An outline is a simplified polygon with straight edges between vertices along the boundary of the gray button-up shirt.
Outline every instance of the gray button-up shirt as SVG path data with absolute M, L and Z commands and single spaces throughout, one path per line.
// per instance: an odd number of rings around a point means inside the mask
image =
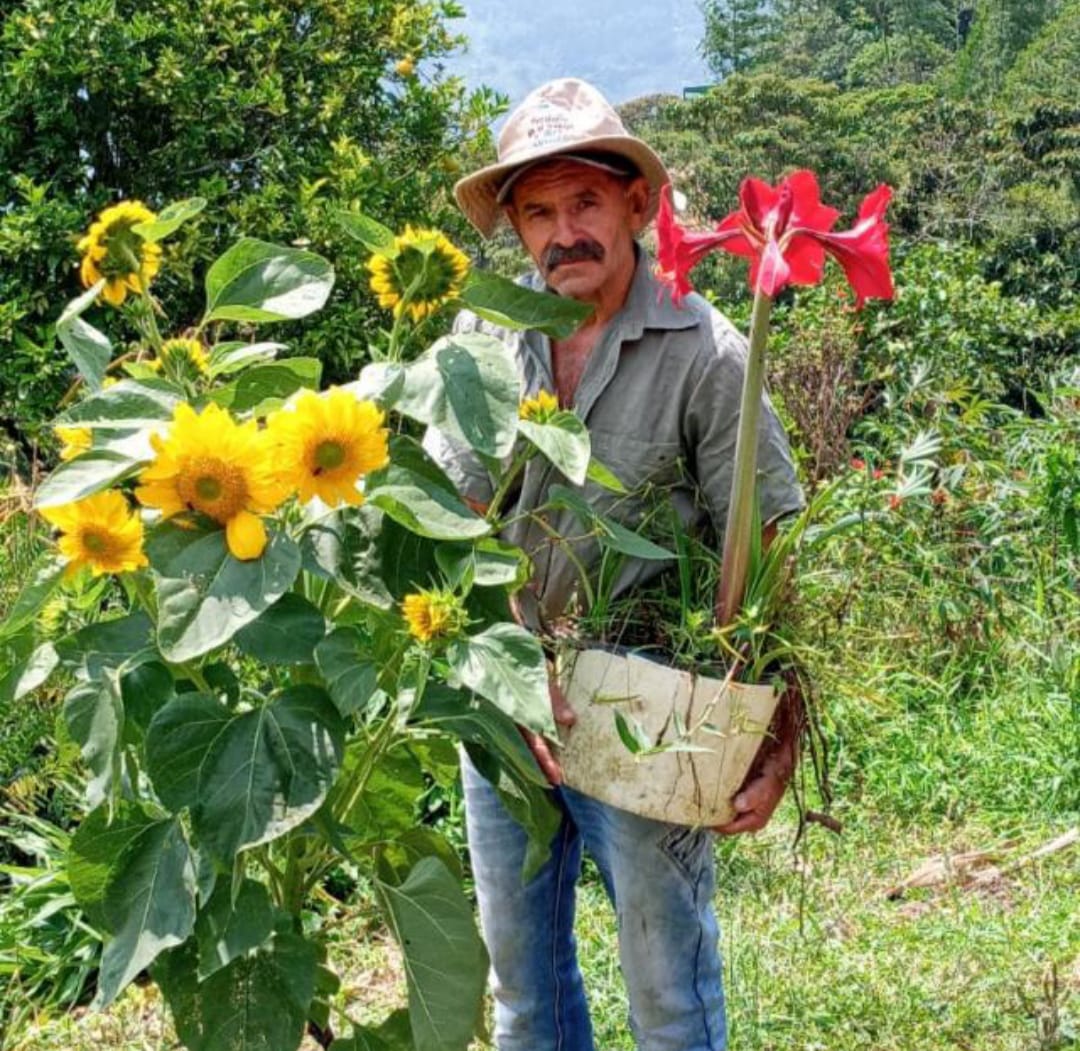
M 688 529 L 699 530 L 711 523 L 722 538 L 729 502 L 747 341 L 722 314 L 694 293 L 678 309 L 654 278 L 651 262 L 642 250 L 625 305 L 609 323 L 589 356 L 572 407 L 589 430 L 593 456 L 615 473 L 631 493 L 616 495 L 589 481 L 578 490 L 595 509 L 631 528 L 639 526 L 658 495 L 670 501 Z M 544 621 L 561 616 L 583 597 L 578 578 L 582 569 L 595 580 L 603 551 L 571 511 L 542 509 L 552 484 L 571 484 L 539 454 L 528 462 L 504 537 L 523 548 L 534 561 L 533 585 Z M 758 491 L 763 522 L 770 522 L 803 506 L 785 432 L 766 395 L 759 430 Z M 519 332 L 495 326 L 466 311 L 455 320 L 455 333 L 485 332 L 513 349 L 520 373 L 523 398 L 555 389 L 550 340 L 538 331 Z M 486 504 L 494 493 L 490 476 L 473 452 L 440 432 L 429 429 L 424 445 L 468 497 Z M 654 577 L 666 563 L 629 559 L 620 567 L 611 598 Z M 536 272 L 522 282 L 538 291 L 545 286 Z

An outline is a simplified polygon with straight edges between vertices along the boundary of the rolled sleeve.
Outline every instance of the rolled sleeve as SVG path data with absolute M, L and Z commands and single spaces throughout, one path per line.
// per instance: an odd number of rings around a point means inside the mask
M 722 535 L 725 529 L 735 461 L 740 402 L 747 355 L 746 339 L 721 315 L 716 313 L 713 323 L 713 345 L 703 352 L 699 375 L 690 393 L 685 415 L 686 427 L 685 439 L 697 482 L 707 503 L 710 515 L 718 534 Z M 792 459 L 788 438 L 767 394 L 763 394 L 758 436 L 757 490 L 763 525 L 803 508 L 804 499 Z

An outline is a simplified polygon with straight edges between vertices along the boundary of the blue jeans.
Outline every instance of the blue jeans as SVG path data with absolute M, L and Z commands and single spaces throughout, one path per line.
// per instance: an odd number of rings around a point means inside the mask
M 639 1051 L 723 1051 L 727 1044 L 717 924 L 712 904 L 715 883 L 712 834 L 638 817 L 563 787 L 553 792 L 563 817 L 547 864 L 527 885 L 521 879 L 527 837 L 486 780 L 463 755 L 467 831 L 485 941 L 490 955 L 495 1009 L 495 1038 L 498 1051 L 595 1051 L 574 933 L 575 890 L 585 846 L 595 861 L 617 916 L 621 967 L 629 995 L 630 1024 Z

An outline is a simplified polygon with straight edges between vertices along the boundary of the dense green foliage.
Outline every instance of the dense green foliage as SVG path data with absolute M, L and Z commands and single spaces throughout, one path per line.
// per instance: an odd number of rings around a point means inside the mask
M 818 699 L 841 841 L 814 826 L 791 866 L 792 809 L 759 840 L 721 846 L 720 882 L 733 1049 L 1061 1051 L 1074 1045 L 1080 1012 L 1080 874 L 1075 849 L 968 894 L 959 870 L 948 884 L 894 903 L 885 894 L 928 855 L 988 846 L 1025 853 L 1080 821 L 1080 116 L 1080 4 L 1075 0 L 776 0 L 709 0 L 705 54 L 724 80 L 698 100 L 646 99 L 624 107 L 635 128 L 660 149 L 698 217 L 726 215 L 747 172 L 772 180 L 801 165 L 818 170 L 826 199 L 848 210 L 878 181 L 891 183 L 896 300 L 852 314 L 836 280 L 786 293 L 776 308 L 769 377 L 808 487 L 846 481 L 829 520 L 848 524 L 800 577 L 796 623 Z M 363 359 L 372 326 L 356 244 L 340 234 L 333 213 L 354 200 L 392 220 L 450 222 L 445 193 L 462 139 L 489 117 L 491 98 L 393 68 L 402 53 L 434 59 L 452 45 L 441 22 L 453 5 L 208 2 L 151 23 L 132 6 L 106 0 L 20 1 L 3 20 L 0 163 L 14 173 L 0 217 L 0 336 L 9 366 L 0 385 L 0 419 L 24 442 L 71 378 L 52 333 L 56 284 L 74 294 L 74 240 L 91 211 L 124 192 L 158 203 L 193 192 L 211 201 L 169 249 L 167 291 L 179 303 L 196 295 L 194 273 L 240 229 L 285 241 L 306 237 L 338 267 L 336 292 L 317 324 L 272 330 L 340 375 Z M 84 787 L 60 713 L 63 688 L 15 701 L 0 694 L 0 773 L 4 805 L 18 809 L 0 853 L 21 868 L 0 918 L 0 982 L 14 959 L 23 995 L 56 1011 L 94 978 L 100 937 L 67 896 L 62 829 L 34 824 L 39 814 L 67 826 Z M 448 755 L 399 750 L 376 776 L 352 820 L 433 841 L 419 825 L 443 814 L 449 841 L 461 847 L 460 811 Z M 609 921 L 595 880 L 585 889 L 585 960 L 602 1047 L 631 1048 Z M 365 872 L 348 862 L 329 869 L 303 925 L 330 932 L 350 894 L 361 902 L 360 934 L 327 936 L 339 964 L 363 956 L 376 900 Z M 44 539 L 12 497 L 0 560 L 0 610 L 17 595 Z M 371 980 L 392 965 L 382 954 L 326 1001 L 372 1020 L 404 1005 Z M 694 278 L 732 317 L 745 322 L 749 303 L 742 264 L 710 258 Z M 79 628 L 103 591 L 60 592 L 39 614 L 50 632 Z M 27 654 L 18 638 L 0 654 L 0 675 Z M 402 560 L 422 558 L 398 530 Z M 363 674 L 343 645 L 340 668 Z M 352 552 L 361 571 L 373 554 L 363 546 Z M 824 809 L 808 775 L 806 803 Z
M 461 43 L 450 28 L 462 9 L 452 0 L 402 4 L 386 0 L 169 0 L 149 6 L 128 0 L 19 0 L 5 5 L 0 18 L 0 347 L 6 365 L 0 383 L 0 424 L 8 436 L 30 442 L 72 379 L 54 338 L 54 290 L 77 291 L 75 242 L 94 212 L 123 197 L 143 200 L 152 208 L 189 195 L 208 199 L 207 210 L 168 251 L 169 292 L 192 315 L 198 292 L 194 275 L 242 233 L 269 241 L 311 243 L 334 259 L 339 272 L 334 309 L 319 326 L 280 332 L 323 360 L 334 377 L 352 376 L 366 357 L 364 331 L 379 323 L 367 292 L 362 252 L 335 223 L 336 211 L 359 206 L 394 223 L 448 220 L 446 188 L 454 176 L 458 144 L 484 130 L 497 105 L 493 96 L 440 74 L 440 60 Z

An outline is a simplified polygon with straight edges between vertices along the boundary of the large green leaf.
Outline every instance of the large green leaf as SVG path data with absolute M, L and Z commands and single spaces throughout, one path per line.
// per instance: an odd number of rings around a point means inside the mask
M 104 1007 L 111 1003 L 122 989 L 167 948 L 183 943 L 193 931 L 195 916 L 195 876 L 193 859 L 178 820 L 173 818 L 150 823 L 128 845 L 110 873 L 104 896 L 104 914 L 114 936 L 106 945 L 102 956 L 95 1006 Z
M 493 587 L 508 586 L 515 588 L 522 586 L 530 576 L 529 560 L 520 548 L 495 538 L 487 537 L 473 543 L 442 543 L 436 548 L 435 555 L 438 566 L 453 588 L 460 585 Z
M 157 656 L 152 646 L 150 620 L 142 612 L 90 624 L 56 643 L 55 650 L 59 661 L 74 672 L 79 680 L 65 697 L 63 712 L 68 731 L 81 750 L 82 757 L 92 775 L 85 786 L 88 805 L 94 806 L 120 789 L 125 723 L 121 676 Z
M 300 569 L 301 558 L 298 546 L 284 533 L 274 531 L 260 559 L 239 561 L 229 553 L 223 529 L 206 532 L 166 525 L 159 528 L 146 548 L 154 572 L 158 599 L 158 641 L 164 656 L 177 663 L 198 657 L 229 641 L 241 628 L 255 620 L 291 587 Z
M 120 424 L 128 428 L 153 427 L 172 420 L 175 409 L 182 399 L 173 386 L 165 380 L 143 380 L 125 379 L 110 387 L 96 392 L 75 405 L 55 422 L 59 424 L 116 430 Z
M 67 874 L 72 892 L 91 923 L 103 930 L 107 928 L 105 909 L 105 895 L 111 872 L 127 849 L 154 821 L 141 807 L 131 802 L 121 800 L 114 807 L 99 806 L 85 817 L 71 839 L 67 854 Z
M 562 822 L 562 812 L 553 803 L 549 785 L 538 786 L 532 780 L 522 780 L 515 767 L 509 763 L 504 755 L 495 753 L 474 743 L 466 743 L 465 748 L 474 766 L 493 786 L 503 806 L 525 831 L 528 838 L 522 868 L 522 881 L 527 883 L 536 875 L 551 856 L 551 848 Z
M 188 220 L 201 212 L 207 204 L 206 198 L 193 197 L 174 202 L 167 206 L 153 219 L 136 224 L 132 227 L 133 231 L 145 240 L 153 243 L 163 240 Z
M 84 667 L 89 674 L 102 667 L 130 669 L 143 659 L 150 659 L 153 655 L 152 621 L 144 612 L 139 611 L 122 616 L 94 622 L 79 629 L 56 643 L 56 649 L 62 661 L 70 667 Z
M 271 704 L 236 714 L 203 694 L 182 694 L 160 711 L 150 725 L 146 748 L 148 773 L 161 800 L 174 811 L 188 807 L 201 845 L 229 864 L 239 850 L 274 839 L 301 823 L 319 808 L 337 774 L 343 749 L 344 725 L 328 696 L 315 686 L 294 686 L 282 692 Z
M 473 920 L 472 909 L 458 881 L 437 857 L 423 857 L 399 886 L 377 880 L 376 885 L 385 916 L 401 948 L 408 982 L 409 1014 L 416 1051 L 465 1051 L 474 1035 L 480 1015 L 487 972 L 487 957 Z
M 415 1051 L 408 1011 L 403 1008 L 393 1012 L 376 1027 L 354 1027 L 352 1034 L 347 1038 L 336 1039 L 331 1045 L 329 1051 Z
M 315 661 L 335 705 L 342 716 L 348 716 L 365 708 L 374 696 L 378 686 L 378 670 L 370 658 L 368 645 L 362 633 L 356 627 L 344 626 L 331 631 L 315 648 Z
M 498 755 L 509 767 L 522 783 L 530 783 L 542 788 L 550 787 L 512 719 L 490 702 L 480 697 L 471 697 L 466 693 L 438 683 L 429 683 L 425 688 L 420 702 L 410 711 L 410 723 L 440 730 L 464 741 L 476 744 Z
M 199 979 L 203 980 L 229 964 L 232 960 L 261 946 L 270 938 L 274 928 L 275 910 L 265 886 L 251 879 L 243 879 L 235 893 L 225 881 L 220 882 L 205 908 L 201 910 L 196 921 L 195 932 L 199 949 Z
M 40 509 L 71 503 L 109 488 L 138 471 L 142 462 L 124 454 L 102 450 L 91 450 L 71 460 L 61 464 L 45 480 L 35 494 L 35 506 Z
M 416 824 L 403 830 L 391 840 L 383 844 L 378 859 L 380 870 L 395 884 L 400 883 L 421 859 L 428 856 L 438 858 L 457 880 L 462 880 L 464 872 L 458 853 L 448 839 L 431 827 Z
M 452 669 L 464 685 L 489 700 L 519 724 L 539 732 L 553 735 L 555 731 L 551 708 L 545 657 L 537 639 L 525 629 L 513 624 L 504 623 L 494 625 L 481 633 L 452 643 L 446 654 Z
M 11 637 L 32 621 L 60 584 L 67 560 L 50 550 L 40 555 L 28 574 L 28 578 L 0 625 L 0 640 Z
M 207 307 L 206 320 L 229 320 L 247 322 L 279 321 L 302 318 L 322 308 L 334 283 L 334 271 L 329 263 L 315 253 L 276 245 L 251 238 L 243 238 L 214 262 L 206 276 Z
M 286 344 L 274 342 L 257 342 L 229 341 L 217 344 L 211 349 L 208 367 L 208 375 L 212 378 L 241 371 L 254 365 L 273 361 L 279 350 L 286 349 Z
M 66 695 L 63 708 L 64 720 L 71 737 L 80 747 L 81 756 L 91 774 L 84 789 L 88 806 L 96 806 L 108 797 L 119 785 L 121 776 L 124 715 L 120 685 L 114 669 L 105 669 L 91 680 L 77 683 Z
M 369 476 L 366 486 L 367 499 L 409 530 L 432 539 L 454 540 L 485 535 L 490 532 L 490 525 L 462 503 L 453 484 L 412 438 L 398 438 L 392 442 L 389 466 Z
M 363 367 L 356 381 L 342 385 L 341 389 L 351 392 L 358 400 L 372 400 L 385 411 L 394 406 L 404 390 L 406 371 L 405 366 L 397 363 L 385 362 L 373 362 Z
M 613 520 L 600 514 L 579 494 L 562 485 L 553 485 L 549 490 L 548 501 L 551 506 L 571 510 L 585 526 L 593 530 L 600 545 L 638 559 L 647 560 L 675 560 L 676 554 L 652 542 Z
M 373 252 L 391 256 L 396 255 L 395 236 L 392 230 L 376 220 L 362 213 L 341 211 L 337 213 L 337 218 L 343 230 Z
M 584 485 L 590 461 L 590 441 L 588 432 L 583 422 L 574 413 L 564 411 L 554 414 L 549 421 L 542 423 L 521 419 L 518 424 L 521 433 L 534 445 L 575 485 Z
M 111 343 L 105 335 L 82 319 L 81 315 L 95 302 L 105 283 L 102 279 L 66 305 L 56 324 L 56 334 L 70 356 L 91 391 L 100 390 L 112 352 Z
M 280 929 L 268 943 L 253 953 L 237 957 L 203 981 L 198 980 L 196 950 L 192 943 L 162 955 L 152 971 L 171 1010 L 179 1039 L 189 1051 L 295 1051 L 301 1044 L 315 987 L 319 961 L 318 948 L 298 934 Z
M 392 596 L 400 601 L 404 596 L 421 588 L 438 587 L 441 583 L 441 573 L 437 560 L 435 542 L 410 530 L 386 515 L 376 541 L 379 558 L 378 566 L 382 581 Z
M 504 805 L 530 837 L 524 864 L 523 879 L 529 880 L 550 857 L 551 844 L 560 825 L 561 813 L 551 800 L 550 785 L 512 720 L 489 702 L 439 684 L 428 683 L 420 703 L 410 712 L 413 723 L 450 734 L 464 742 L 475 766 L 492 782 Z
M 459 298 L 479 316 L 500 325 L 517 329 L 538 329 L 555 339 L 567 339 L 593 311 L 591 306 L 572 299 L 534 291 L 494 273 L 474 270 Z
M 19 700 L 44 684 L 60 665 L 60 659 L 54 644 L 46 642 L 39 645 L 23 660 L 18 663 L 4 676 L 2 699 Z
M 488 335 L 475 334 L 443 337 L 407 368 L 404 390 L 396 405 L 399 411 L 424 424 L 432 425 L 488 456 L 503 457 L 511 452 L 515 440 L 519 401 L 519 380 L 513 355 L 508 346 Z
M 344 772 L 334 792 L 333 809 L 339 814 L 343 825 L 364 843 L 377 843 L 391 839 L 416 826 L 418 818 L 418 802 L 427 785 L 421 764 L 407 747 L 398 746 L 383 754 L 370 772 L 363 790 L 349 809 L 342 814 L 341 797 L 351 797 L 356 772 L 368 765 L 367 744 L 361 739 L 350 746 L 344 766 Z
M 124 717 L 124 739 L 126 743 L 138 743 L 141 734 L 145 733 L 154 715 L 172 699 L 176 691 L 176 684 L 171 671 L 158 659 L 141 664 L 125 673 L 120 680 Z
M 216 389 L 210 396 L 215 403 L 236 413 L 251 413 L 260 417 L 279 405 L 301 388 L 318 389 L 321 372 L 321 363 L 317 358 L 298 357 L 284 359 L 269 364 L 257 365 L 243 371 L 239 377 L 227 385 Z
M 394 602 L 383 578 L 380 559 L 384 516 L 381 510 L 369 504 L 358 508 L 346 508 L 328 515 L 305 529 L 301 541 L 304 569 L 310 573 L 331 580 L 347 594 L 367 604 L 387 610 Z M 413 537 L 405 529 L 399 529 L 402 535 Z
M 266 664 L 303 664 L 313 662 L 315 648 L 326 633 L 326 621 L 319 609 L 300 595 L 291 592 L 286 594 L 236 634 L 234 641 L 242 651 Z

